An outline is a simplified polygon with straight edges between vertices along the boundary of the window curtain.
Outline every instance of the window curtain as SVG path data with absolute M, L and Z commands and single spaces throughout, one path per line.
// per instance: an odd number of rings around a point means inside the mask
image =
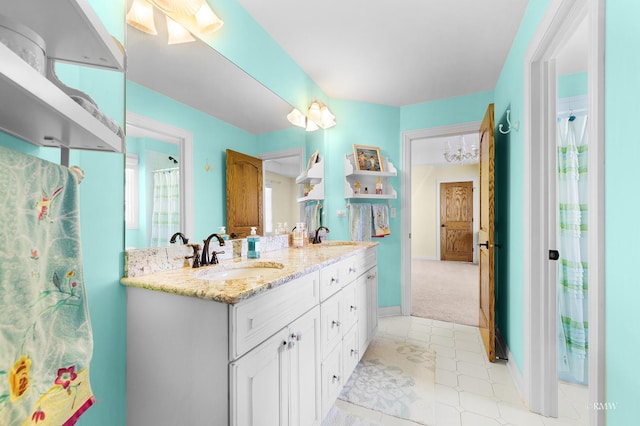
M 180 216 L 179 169 L 171 169 L 173 170 L 155 171 L 153 175 L 154 184 L 153 197 L 153 206 L 151 230 L 151 247 L 165 246 L 169 244 L 169 239 L 175 232 L 179 232 L 180 222 Z
M 558 271 L 559 353 L 559 378 L 579 383 L 587 383 L 588 359 L 588 291 L 587 273 L 588 269 L 587 236 L 587 157 L 588 153 L 587 136 L 587 114 L 577 115 L 571 114 L 558 119 L 557 175 L 558 225 L 558 245 L 560 254 Z

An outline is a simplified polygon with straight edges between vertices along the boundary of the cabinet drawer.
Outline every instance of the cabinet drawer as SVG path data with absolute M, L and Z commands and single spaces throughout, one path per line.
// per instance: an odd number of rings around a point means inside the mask
M 360 262 L 361 255 L 354 255 L 340 262 L 340 272 L 341 284 L 343 287 L 349 284 L 354 281 L 361 274 L 363 270 L 361 269 Z
M 230 339 L 229 356 L 231 360 L 236 359 L 281 329 L 319 303 L 318 287 L 319 281 L 318 271 L 296 279 L 277 288 L 267 291 L 260 295 L 251 298 L 230 307 L 229 314 Z
M 358 260 L 357 265 L 359 275 L 363 274 L 366 271 L 377 264 L 377 251 L 375 247 L 369 248 L 363 253 L 358 256 Z
M 341 289 L 340 274 L 341 262 L 336 262 L 336 263 L 329 265 L 325 267 L 320 270 L 320 299 L 322 302 Z
M 357 290 L 357 281 L 351 283 L 341 291 L 342 303 L 342 313 L 343 333 L 352 328 L 358 320 L 358 313 L 359 309 L 356 290 Z
M 325 418 L 341 391 L 345 382 L 344 382 L 342 374 L 342 346 L 340 345 L 335 348 L 323 362 L 321 370 L 322 370 L 322 418 Z
M 321 337 L 322 357 L 323 359 L 341 342 L 343 334 L 342 304 L 342 293 L 339 292 L 321 304 Z
M 358 336 L 358 327 L 352 327 L 345 335 L 343 339 L 343 380 L 345 384 L 358 363 L 360 358 L 359 354 L 360 348 Z

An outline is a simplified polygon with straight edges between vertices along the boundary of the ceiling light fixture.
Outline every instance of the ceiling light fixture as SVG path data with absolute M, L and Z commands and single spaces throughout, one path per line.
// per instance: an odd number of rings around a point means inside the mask
M 308 131 L 314 131 L 319 128 L 326 129 L 336 125 L 335 117 L 328 108 L 327 106 L 316 100 L 314 100 L 308 108 L 306 115 L 302 114 L 298 109 L 294 108 L 287 116 L 287 118 L 293 125 L 304 128 Z
M 447 162 L 456 163 L 454 162 L 463 163 L 471 160 L 473 161 L 477 160 L 479 155 L 479 149 L 474 143 L 468 151 L 464 138 L 464 135 L 462 135 L 459 140 L 457 149 L 452 150 L 451 145 L 449 141 L 446 142 L 444 153 L 443 155 Z
M 225 24 L 213 11 L 205 0 L 133 0 L 132 5 L 126 16 L 127 24 L 139 30 L 157 36 L 153 15 L 153 5 L 167 16 L 167 26 L 169 34 L 169 44 L 183 43 L 196 40 L 191 34 L 204 35 L 212 33 L 220 29 Z

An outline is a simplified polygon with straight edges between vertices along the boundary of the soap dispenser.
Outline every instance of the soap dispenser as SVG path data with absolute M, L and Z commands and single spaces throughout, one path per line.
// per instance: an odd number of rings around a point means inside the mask
M 256 234 L 256 227 L 251 227 L 250 235 L 247 239 L 248 246 L 247 257 L 252 259 L 256 259 L 260 257 L 259 243 L 260 239 Z
M 219 232 L 220 237 L 224 240 L 229 240 L 229 236 L 226 232 L 226 228 L 225 226 L 221 226 Z

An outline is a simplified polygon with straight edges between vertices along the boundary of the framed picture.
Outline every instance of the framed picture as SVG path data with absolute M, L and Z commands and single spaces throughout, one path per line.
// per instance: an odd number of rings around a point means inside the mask
M 358 171 L 375 171 L 380 172 L 384 171 L 379 148 L 374 146 L 357 145 L 353 145 L 355 167 Z
M 311 155 L 309 158 L 306 170 L 307 173 L 313 166 L 317 161 L 319 153 L 318 149 L 317 151 L 316 149 Z

